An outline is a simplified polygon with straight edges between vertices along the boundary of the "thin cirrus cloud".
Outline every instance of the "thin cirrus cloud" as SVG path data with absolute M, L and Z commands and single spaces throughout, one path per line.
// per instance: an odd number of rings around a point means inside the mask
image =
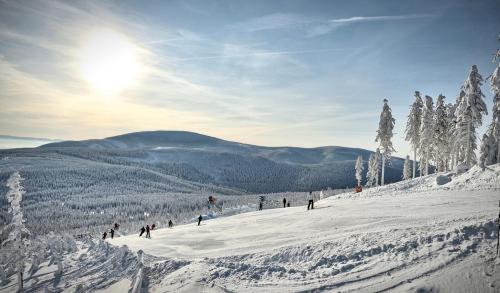
M 305 32 L 306 37 L 312 37 L 327 34 L 339 27 L 356 23 L 369 22 L 398 21 L 432 17 L 434 15 L 428 14 L 412 14 L 394 15 L 372 16 L 357 16 L 331 19 L 327 20 L 308 17 L 296 14 L 277 13 L 267 15 L 253 18 L 228 27 L 228 31 L 233 32 L 241 32 L 252 33 L 276 30 L 299 29 Z

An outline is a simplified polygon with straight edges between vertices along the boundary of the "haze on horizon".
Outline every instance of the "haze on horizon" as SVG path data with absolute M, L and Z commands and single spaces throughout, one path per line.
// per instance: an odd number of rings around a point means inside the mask
M 307 147 L 334 145 L 375 149 L 374 139 L 383 98 L 388 98 L 396 120 L 394 143 L 398 157 L 409 153 L 409 146 L 403 139 L 407 113 L 416 89 L 435 98 L 440 92 L 447 97 L 447 102 L 454 102 L 472 64 L 476 64 L 485 79 L 494 69 L 491 57 L 498 47 L 500 1 L 478 1 L 337 1 L 96 1 L 1 1 L 0 7 L 0 134 L 73 140 L 108 137 L 129 132 L 149 130 L 185 130 L 245 143 L 270 146 L 300 146 Z M 492 96 L 486 84 L 483 88 L 490 109 Z

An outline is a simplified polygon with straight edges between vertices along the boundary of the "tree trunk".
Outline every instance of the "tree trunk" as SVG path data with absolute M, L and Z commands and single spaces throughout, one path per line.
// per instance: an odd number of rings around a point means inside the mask
M 497 138 L 498 143 L 496 144 L 498 144 L 497 149 L 498 147 L 497 152 L 497 161 L 495 162 L 500 163 L 500 137 Z
M 414 156 L 413 165 L 413 169 L 412 178 L 415 178 L 416 176 L 416 149 L 414 149 Z
M 472 123 L 468 122 L 467 127 L 467 149 L 466 160 L 467 168 L 470 168 L 470 138 L 471 124 Z
M 381 182 L 381 186 L 385 185 L 384 184 L 385 170 L 385 153 L 382 157 L 382 171 Z
M 429 161 L 428 157 L 426 157 L 425 162 L 425 175 L 429 175 Z

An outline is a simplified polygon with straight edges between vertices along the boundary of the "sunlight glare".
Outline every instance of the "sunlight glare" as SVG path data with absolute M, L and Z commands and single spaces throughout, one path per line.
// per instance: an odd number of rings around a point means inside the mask
M 118 93 L 127 88 L 131 87 L 136 83 L 140 73 L 141 65 L 139 59 L 139 50 L 127 37 L 111 30 L 100 30 L 89 34 L 84 41 L 81 49 L 80 62 L 80 72 L 83 79 L 88 82 L 90 86 L 98 92 L 107 95 L 113 95 Z

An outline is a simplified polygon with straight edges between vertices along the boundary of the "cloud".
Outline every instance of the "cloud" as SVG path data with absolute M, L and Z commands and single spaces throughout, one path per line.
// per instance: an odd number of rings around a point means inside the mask
M 257 32 L 261 31 L 283 29 L 287 29 L 316 22 L 318 20 L 311 19 L 301 15 L 296 14 L 278 13 L 271 14 L 253 18 L 229 26 L 227 31 L 234 32 Z
M 276 30 L 291 30 L 304 32 L 306 37 L 313 37 L 327 34 L 340 27 L 356 23 L 369 22 L 378 22 L 389 21 L 406 20 L 431 17 L 433 15 L 427 14 L 410 14 L 396 15 L 374 16 L 357 16 L 342 18 L 328 19 L 328 20 L 303 16 L 303 15 L 283 13 L 275 13 L 249 19 L 245 21 L 229 26 L 228 32 L 240 32 L 251 33 Z
M 342 18 L 332 19 L 327 22 L 332 23 L 346 23 L 367 22 L 385 21 L 400 20 L 405 20 L 410 19 L 425 18 L 433 16 L 429 14 L 406 14 L 408 15 L 404 15 L 382 16 L 358 16 L 346 18 Z

